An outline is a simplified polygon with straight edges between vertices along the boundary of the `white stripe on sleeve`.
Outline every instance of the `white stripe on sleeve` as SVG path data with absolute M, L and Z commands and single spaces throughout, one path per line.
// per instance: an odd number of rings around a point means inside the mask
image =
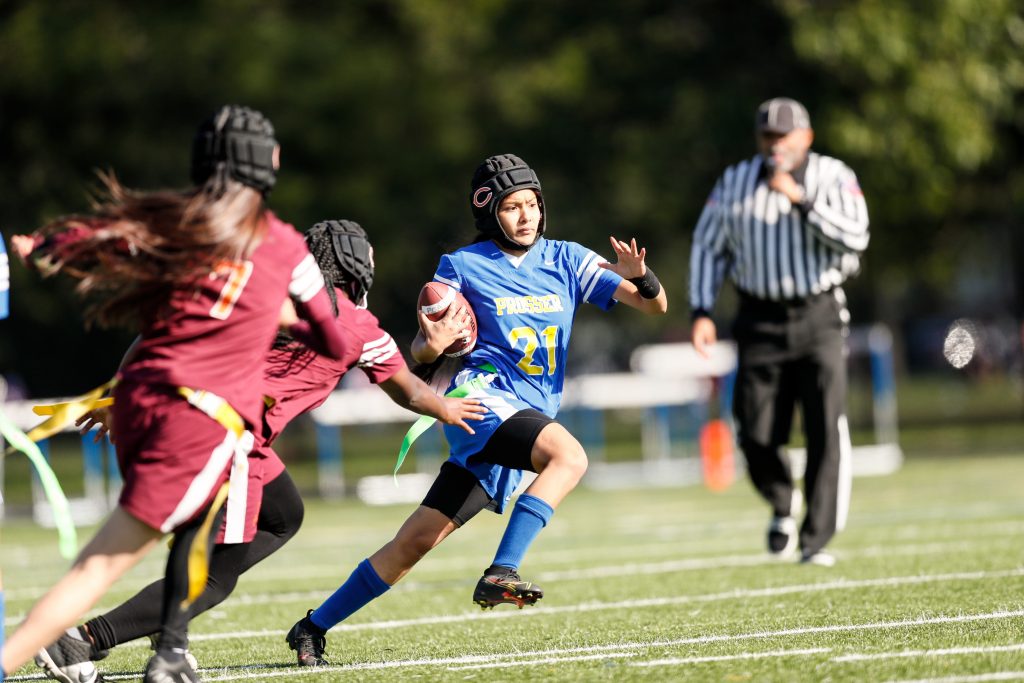
M 292 277 L 289 289 L 289 294 L 304 303 L 310 301 L 324 286 L 323 276 L 312 254 L 307 254 L 292 272 Z

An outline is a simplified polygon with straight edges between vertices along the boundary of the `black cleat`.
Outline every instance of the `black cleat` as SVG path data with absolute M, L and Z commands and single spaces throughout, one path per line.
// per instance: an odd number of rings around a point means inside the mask
M 778 559 L 786 559 L 793 556 L 797 547 L 798 535 L 797 523 L 793 517 L 773 517 L 767 531 L 767 547 L 770 554 Z
M 38 652 L 34 659 L 35 663 L 45 670 L 47 678 L 65 683 L 97 683 L 104 680 L 93 663 L 93 659 L 100 659 L 107 655 L 107 651 L 101 651 L 94 657 L 93 648 L 90 642 L 72 636 L 64 632 L 56 642 Z
M 152 656 L 148 663 L 144 674 L 143 683 L 200 683 L 200 679 L 188 661 L 183 657 L 175 661 L 168 661 L 159 653 Z
M 184 652 L 184 657 L 193 670 L 198 671 L 199 669 L 199 665 L 197 659 L 187 648 Z M 159 652 L 159 643 L 160 633 L 155 634 L 150 634 L 148 637 L 150 641 L 150 648 L 154 653 Z M 104 657 L 108 651 L 104 651 Z
M 479 580 L 473 595 L 473 601 L 483 609 L 492 608 L 500 603 L 515 604 L 521 609 L 526 605 L 532 605 L 544 595 L 541 587 L 531 582 L 522 580 L 515 569 L 493 566 L 485 570 L 484 576 Z
M 317 626 L 309 619 L 314 610 L 308 610 L 306 617 L 295 623 L 286 636 L 289 647 L 297 652 L 297 662 L 299 666 L 326 666 L 330 663 L 324 658 L 326 647 L 325 631 Z

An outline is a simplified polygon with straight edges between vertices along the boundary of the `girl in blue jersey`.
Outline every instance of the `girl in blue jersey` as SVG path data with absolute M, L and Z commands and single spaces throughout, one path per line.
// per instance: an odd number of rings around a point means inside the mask
M 332 596 L 292 627 L 287 639 L 302 666 L 324 664 L 325 632 L 375 598 L 408 573 L 424 555 L 483 508 L 502 513 L 526 470 L 538 475 L 517 500 L 491 566 L 478 583 L 472 600 L 486 609 L 501 603 L 532 604 L 544 595 L 540 587 L 519 577 L 517 571 L 526 551 L 566 495 L 576 486 L 587 468 L 587 457 L 580 443 L 554 419 L 561 400 L 570 332 L 577 308 L 586 301 L 607 310 L 619 301 L 651 315 L 667 312 L 666 294 L 645 262 L 646 250 L 611 237 L 616 263 L 610 263 L 580 244 L 546 239 L 544 207 L 539 180 L 533 170 L 515 155 L 499 155 L 484 160 L 472 177 L 471 203 L 480 240 L 441 258 L 433 279 L 462 292 L 477 317 L 478 339 L 449 388 L 463 385 L 490 410 L 469 434 L 445 427 L 452 452 L 419 508 L 405 522 L 394 538 L 361 564 Z M 420 328 L 411 350 L 420 363 L 434 363 L 451 343 L 468 334 L 466 312 L 451 306 L 445 317 L 435 323 L 419 313 Z

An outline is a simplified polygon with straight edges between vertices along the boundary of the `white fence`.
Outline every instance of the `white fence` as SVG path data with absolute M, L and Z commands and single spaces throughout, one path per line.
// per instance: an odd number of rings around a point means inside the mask
M 636 486 L 678 486 L 698 483 L 702 480 L 698 458 L 674 456 L 670 409 L 680 406 L 699 406 L 698 420 L 711 400 L 718 399 L 722 416 L 730 415 L 732 381 L 737 361 L 734 344 L 722 341 L 714 346 L 709 359 L 701 358 L 688 343 L 639 346 L 631 356 L 631 372 L 578 376 L 566 382 L 560 419 L 573 424 L 592 461 L 583 484 L 598 488 Z M 410 424 L 419 416 L 396 405 L 376 386 L 336 390 L 311 416 L 316 428 L 320 494 L 327 497 L 345 495 L 342 441 L 342 428 L 358 425 L 393 423 Z M 870 355 L 871 362 L 876 443 L 854 448 L 854 475 L 885 474 L 899 467 L 903 456 L 896 442 L 895 392 L 892 374 L 891 337 L 885 328 L 877 326 L 851 336 L 852 352 Z M 120 481 L 110 444 L 94 445 L 90 436 L 82 439 L 85 499 L 71 502 L 80 520 L 105 511 L 113 503 Z M 642 415 L 637 460 L 612 464 L 603 461 L 605 411 L 640 408 Z M 354 488 L 368 502 L 419 501 L 432 480 L 432 473 L 400 475 L 397 490 L 390 476 L 365 478 Z M 26 430 L 41 421 L 30 409 L 35 402 L 5 402 L 3 411 L 18 426 Z M 441 440 L 432 429 L 413 449 L 443 451 Z M 795 469 L 802 470 L 802 451 L 791 449 Z M 36 517 L 45 523 L 45 506 L 37 505 Z M 0 490 L 2 494 L 3 472 L 0 459 Z

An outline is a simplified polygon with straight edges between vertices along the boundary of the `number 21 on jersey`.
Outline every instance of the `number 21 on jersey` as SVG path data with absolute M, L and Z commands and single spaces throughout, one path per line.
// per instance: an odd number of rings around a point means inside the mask
M 543 366 L 534 362 L 534 355 L 542 345 L 547 352 L 547 374 L 552 375 L 556 372 L 557 361 L 558 326 L 551 325 L 539 332 L 531 327 L 516 327 L 509 332 L 508 338 L 511 345 L 516 346 L 521 339 L 524 343 L 523 355 L 516 365 L 528 375 L 534 376 L 544 374 L 545 370 Z
M 211 309 L 209 315 L 215 319 L 224 320 L 228 318 L 241 295 L 247 282 L 253 271 L 253 263 L 249 261 L 223 261 L 216 265 L 213 275 L 218 278 L 226 276 L 226 280 L 221 290 L 219 297 Z

